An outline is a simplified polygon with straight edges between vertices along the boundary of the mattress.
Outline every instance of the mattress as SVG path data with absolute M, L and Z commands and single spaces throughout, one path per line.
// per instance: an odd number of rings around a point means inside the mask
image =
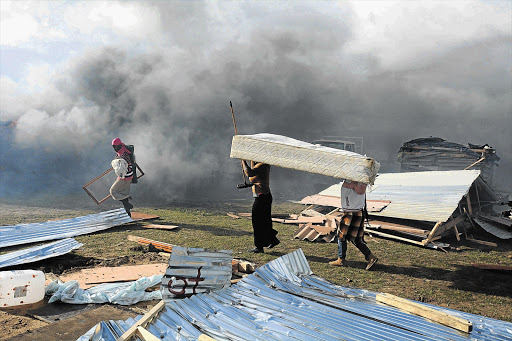
M 230 157 L 240 159 L 266 163 L 270 165 L 318 174 L 349 180 L 372 184 L 374 183 L 380 164 L 372 158 L 352 152 L 313 144 L 278 135 L 264 133 L 252 135 L 234 135 L 232 142 Z

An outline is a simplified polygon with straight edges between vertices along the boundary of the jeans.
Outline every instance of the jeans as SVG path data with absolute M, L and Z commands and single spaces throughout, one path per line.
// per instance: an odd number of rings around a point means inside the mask
M 364 256 L 367 261 L 371 252 L 370 250 L 364 241 L 363 238 L 355 238 L 354 242 L 353 243 L 363 254 Z M 346 257 L 347 246 L 347 242 L 348 241 L 344 240 L 343 241 L 338 238 L 338 258 L 340 258 L 345 259 Z

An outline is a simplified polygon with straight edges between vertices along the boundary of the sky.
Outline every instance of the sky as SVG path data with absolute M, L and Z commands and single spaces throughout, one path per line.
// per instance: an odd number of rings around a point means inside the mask
M 398 171 L 397 152 L 403 143 L 416 138 L 435 136 L 454 143 L 490 144 L 501 159 L 495 175 L 495 188 L 512 193 L 512 1 L 204 1 L 0 1 L 0 197 L 25 196 L 41 192 L 63 195 L 83 191 L 81 186 L 107 169 L 113 156 L 111 140 L 116 137 L 135 146 L 137 159 L 145 174 L 134 190 L 136 197 L 164 201 L 251 196 L 235 187 L 242 179 L 240 163 L 228 157 L 234 129 L 229 104 L 232 100 L 239 134 L 274 133 L 309 142 L 323 136 L 354 136 L 364 140 L 364 153 L 382 163 L 381 172 Z M 284 198 L 293 189 L 311 190 L 309 185 L 317 181 L 337 183 L 337 179 L 320 179 L 291 170 L 274 169 L 271 183 L 275 196 Z

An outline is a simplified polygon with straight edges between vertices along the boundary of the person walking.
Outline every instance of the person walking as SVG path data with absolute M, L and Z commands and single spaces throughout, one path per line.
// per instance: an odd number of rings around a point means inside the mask
M 131 210 L 134 206 L 128 201 L 133 198 L 130 195 L 130 186 L 134 176 L 135 160 L 135 156 L 133 152 L 129 150 L 127 146 L 122 142 L 120 138 L 115 138 L 112 142 L 113 149 L 115 150 L 116 154 L 115 158 L 112 160 L 111 164 L 117 177 L 117 178 L 110 188 L 110 193 L 113 199 L 121 201 L 127 214 L 131 217 Z
M 363 183 L 346 180 L 342 183 L 341 192 L 341 199 L 343 214 L 337 222 L 338 252 L 338 258 L 334 261 L 329 262 L 330 265 L 337 266 L 346 266 L 347 240 L 352 242 L 363 254 L 367 262 L 366 270 L 368 270 L 379 260 L 368 247 L 364 240 L 364 223 L 365 215 L 364 211 L 366 203 L 366 189 L 367 185 Z
M 254 235 L 254 243 L 255 247 L 248 252 L 257 253 L 264 253 L 264 247 L 272 248 L 278 245 L 281 241 L 276 237 L 279 232 L 272 227 L 271 209 L 273 200 L 269 185 L 270 173 L 270 165 L 264 163 L 251 161 L 250 167 L 246 160 L 243 160 L 244 166 L 244 171 L 253 185 L 252 190 L 254 200 L 252 208 L 252 223 Z

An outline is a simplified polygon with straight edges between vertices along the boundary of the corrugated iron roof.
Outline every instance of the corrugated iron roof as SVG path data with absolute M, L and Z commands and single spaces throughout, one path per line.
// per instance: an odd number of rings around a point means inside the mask
M 13 226 L 0 226 L 0 248 L 4 247 L 31 243 L 43 241 L 61 239 L 95 232 L 107 229 L 133 221 L 123 208 L 103 212 L 69 219 L 39 223 L 22 224 Z
M 433 222 L 446 222 L 457 208 L 460 201 L 468 192 L 471 186 L 480 174 L 480 170 L 455 170 L 453 171 L 439 171 L 396 173 L 384 173 L 378 175 L 373 186 L 369 187 L 367 191 L 367 199 L 391 201 L 391 203 L 380 212 L 372 212 L 371 215 Z M 340 197 L 341 184 L 336 184 L 320 192 L 319 195 L 334 196 Z
M 41 260 L 66 254 L 83 245 L 72 238 L 67 238 L 55 242 L 30 248 L 4 254 L 0 256 L 0 268 L 16 265 L 40 261 Z
M 193 294 L 213 291 L 218 290 L 230 285 L 232 270 L 232 250 L 209 250 L 201 248 L 191 248 L 179 246 L 173 246 L 171 255 L 169 259 L 169 266 L 166 271 L 161 285 L 162 297 L 166 301 L 181 297 L 189 296 Z
M 430 305 L 423 305 L 469 320 L 473 325 L 473 331 L 465 333 L 387 305 L 377 302 L 375 292 L 337 286 L 313 274 L 301 249 L 259 267 L 256 272 L 230 287 L 212 293 L 195 295 L 188 298 L 167 302 L 165 308 L 144 328 L 160 340 L 196 340 L 203 334 L 218 340 L 404 340 L 503 340 L 512 338 L 512 323 Z M 91 329 L 81 340 L 97 339 L 101 335 L 104 340 L 115 340 L 139 320 L 141 316 L 124 321 L 101 322 L 95 330 Z

